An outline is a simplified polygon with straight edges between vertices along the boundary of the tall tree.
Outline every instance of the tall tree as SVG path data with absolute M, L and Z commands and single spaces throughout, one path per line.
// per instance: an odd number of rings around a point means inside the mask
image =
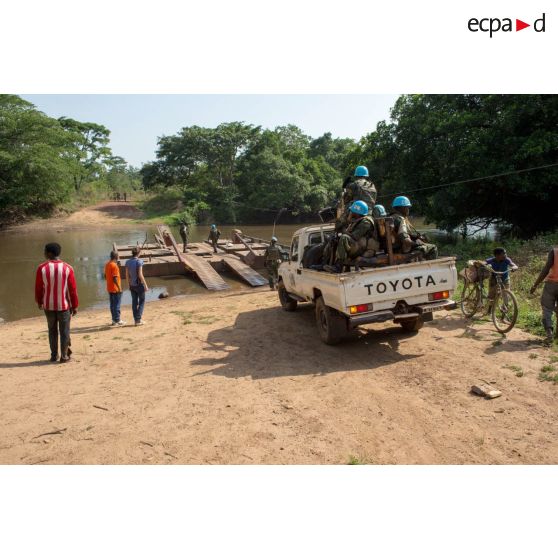
M 347 164 L 347 159 L 356 145 L 354 140 L 349 138 L 334 138 L 330 131 L 311 141 L 309 154 L 310 158 L 317 158 L 321 156 L 328 164 L 339 172 L 343 172 Z
M 62 127 L 72 135 L 74 148 L 73 152 L 74 168 L 73 179 L 75 190 L 79 190 L 84 181 L 100 175 L 105 169 L 104 163 L 111 157 L 111 150 L 109 146 L 109 140 L 110 132 L 105 126 L 90 122 L 81 122 L 70 118 L 62 117 L 58 119 Z
M 68 158 L 73 148 L 72 139 L 56 119 L 50 118 L 38 110 L 30 103 L 14 95 L 0 95 L 0 216 L 3 220 L 23 215 L 52 209 L 68 199 L 71 188 L 71 177 L 72 167 Z

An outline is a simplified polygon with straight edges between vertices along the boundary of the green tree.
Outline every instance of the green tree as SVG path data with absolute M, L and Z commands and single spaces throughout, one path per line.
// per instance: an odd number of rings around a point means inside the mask
M 318 210 L 324 207 L 335 194 L 335 190 L 340 187 L 340 174 L 320 156 L 315 159 L 310 158 L 310 138 L 295 126 L 289 125 L 270 130 L 265 130 L 254 144 L 246 152 L 239 163 L 238 181 L 242 203 L 241 212 L 244 220 L 264 220 L 285 206 L 292 215 L 316 214 Z
M 391 124 L 380 123 L 375 131 L 362 140 L 352 155 L 353 164 L 356 157 L 369 166 L 372 176 L 378 179 L 380 200 L 389 203 L 390 197 L 398 193 L 409 194 L 413 199 L 415 209 L 442 228 L 450 230 L 458 227 L 475 229 L 497 224 L 511 228 L 517 235 L 528 236 L 557 227 L 555 205 L 558 200 L 558 171 L 556 167 L 528 173 L 513 174 L 515 170 L 541 166 L 558 162 L 558 96 L 542 95 L 405 95 L 398 99 L 391 113 Z M 480 178 L 507 172 L 512 174 L 491 179 Z M 476 178 L 480 179 L 456 185 L 450 184 Z M 450 186 L 437 188 L 442 183 Z
M 72 139 L 56 119 L 50 118 L 39 111 L 30 103 L 14 95 L 0 95 L 0 212 L 3 220 L 20 217 L 24 215 L 50 210 L 69 199 L 71 188 L 71 174 L 73 169 L 69 159 L 73 150 Z
M 157 161 L 143 166 L 141 172 L 144 186 L 149 189 L 156 185 L 171 186 L 178 186 L 184 193 L 186 203 L 191 204 L 210 200 L 210 205 L 222 219 L 235 221 L 238 192 L 235 180 L 238 159 L 259 134 L 259 128 L 239 122 L 223 123 L 214 129 L 195 126 L 183 128 L 179 133 L 173 136 L 163 136 L 158 142 Z
M 73 139 L 74 148 L 72 157 L 74 165 L 73 179 L 75 190 L 78 191 L 84 182 L 93 178 L 97 178 L 106 170 L 105 163 L 109 160 L 112 155 L 109 145 L 110 132 L 105 126 L 90 122 L 81 122 L 70 118 L 62 117 L 58 119 L 62 127 L 70 134 Z
M 355 140 L 348 138 L 334 138 L 329 131 L 321 136 L 311 141 L 310 146 L 309 157 L 315 159 L 321 156 L 330 166 L 340 172 L 344 172 L 347 165 L 347 160 L 356 146 Z

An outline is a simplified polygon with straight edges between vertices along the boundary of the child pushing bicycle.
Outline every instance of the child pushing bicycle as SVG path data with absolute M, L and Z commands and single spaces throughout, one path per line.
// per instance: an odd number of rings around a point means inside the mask
M 486 259 L 486 264 L 491 267 L 493 271 L 498 272 L 501 276 L 502 286 L 506 289 L 511 290 L 509 274 L 510 271 L 516 271 L 518 267 L 507 255 L 505 248 L 499 247 L 494 249 L 492 257 Z M 497 282 L 495 274 L 491 274 L 489 282 L 488 300 L 493 301 L 497 293 Z

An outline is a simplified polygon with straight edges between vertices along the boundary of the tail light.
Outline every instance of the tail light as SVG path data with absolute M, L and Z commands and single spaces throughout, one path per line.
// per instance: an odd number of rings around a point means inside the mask
M 351 315 L 361 313 L 372 311 L 374 305 L 370 304 L 362 304 L 358 305 L 350 306 L 349 309 Z
M 441 292 L 430 293 L 428 296 L 430 301 L 435 301 L 439 300 L 448 299 L 449 297 L 449 291 L 439 291 Z

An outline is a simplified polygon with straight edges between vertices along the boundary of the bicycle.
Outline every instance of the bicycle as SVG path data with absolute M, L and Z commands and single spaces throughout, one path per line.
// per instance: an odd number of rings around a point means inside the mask
M 494 300 L 488 299 L 488 294 L 484 287 L 485 276 L 480 272 L 477 280 L 472 280 L 467 278 L 467 274 L 464 275 L 464 285 L 461 298 L 461 311 L 466 318 L 471 318 L 481 310 L 486 309 L 485 315 L 491 314 L 493 324 L 498 332 L 503 334 L 509 332 L 515 326 L 518 316 L 518 304 L 515 296 L 510 289 L 506 288 L 501 277 L 507 272 L 497 272 L 488 267 L 483 268 L 496 277 L 496 293 Z

